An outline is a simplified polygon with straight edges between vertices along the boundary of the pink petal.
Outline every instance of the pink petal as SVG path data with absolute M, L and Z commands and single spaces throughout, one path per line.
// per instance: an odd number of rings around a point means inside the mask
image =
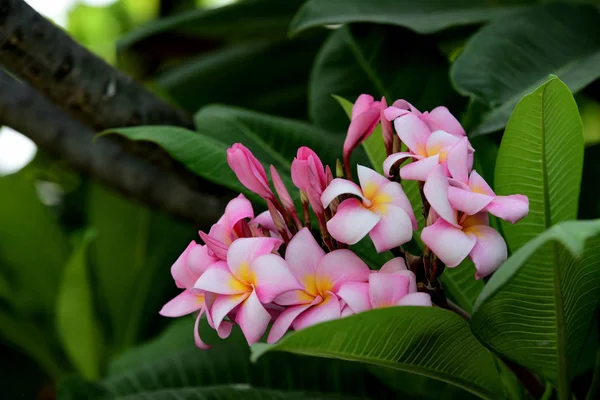
M 353 150 L 356 146 L 366 139 L 372 133 L 379 122 L 380 112 L 378 108 L 372 108 L 367 110 L 352 118 L 351 122 L 348 129 L 346 138 L 343 145 L 343 152 L 346 154 Z
M 238 310 L 235 321 L 240 327 L 249 345 L 251 345 L 259 341 L 266 331 L 266 330 L 271 319 L 271 315 L 263 306 L 259 300 L 255 290 L 250 295 L 241 305 Z
M 229 321 L 221 321 L 217 329 L 216 328 L 210 311 L 212 308 L 215 301 L 219 295 L 213 293 L 205 292 L 205 311 L 208 323 L 211 328 L 217 331 L 219 337 L 223 339 L 228 337 L 230 334 L 234 324 Z
M 397 133 L 402 142 L 405 143 L 410 151 L 415 154 L 426 157 L 427 156 L 426 143 L 430 134 L 430 131 L 426 123 L 422 121 L 419 117 L 414 114 L 410 113 L 402 116 L 394 120 L 394 124 Z
M 491 227 L 482 225 L 478 225 L 467 229 L 466 233 L 476 239 L 476 243 L 469 255 L 476 268 L 475 278 L 480 279 L 490 274 L 500 267 L 500 266 L 507 258 L 507 247 L 505 241 L 499 233 Z
M 406 276 L 398 274 L 385 274 L 375 273 L 370 275 L 368 287 L 369 287 L 369 297 L 373 308 L 379 308 L 392 306 L 396 304 L 405 296 L 409 293 L 410 279 Z
M 195 345 L 199 348 L 203 350 L 207 350 L 211 348 L 211 346 L 203 342 L 200 336 L 199 331 L 199 323 L 200 319 L 203 314 L 203 310 L 201 310 L 198 314 L 195 320 L 194 327 L 194 339 Z
M 245 293 L 249 291 L 249 286 L 244 283 L 239 281 L 230 271 L 225 262 L 219 261 L 208 268 L 205 272 L 197 281 L 194 286 L 194 288 L 218 294 L 227 295 L 232 295 Z
M 391 154 L 392 152 L 394 132 L 392 123 L 386 119 L 385 115 L 385 111 L 388 107 L 387 106 L 387 102 L 385 98 L 386 97 L 382 97 L 380 104 L 380 119 L 382 131 L 382 136 L 386 150 L 386 154 Z
M 328 291 L 336 293 L 343 283 L 354 281 L 366 282 L 371 271 L 367 265 L 355 254 L 351 251 L 346 249 L 338 249 L 326 254 L 319 265 L 317 273 L 317 283 L 320 293 L 324 293 Z
M 274 322 L 271 328 L 266 342 L 271 344 L 277 342 L 290 328 L 295 319 L 304 311 L 311 307 L 314 304 L 310 303 L 309 304 L 299 305 L 289 307 L 282 312 L 279 316 Z M 323 300 L 319 297 L 318 303 Z
M 457 213 L 452 207 L 449 201 L 448 196 L 449 185 L 442 166 L 436 165 L 431 171 L 425 183 L 423 191 L 427 200 L 438 215 L 452 225 L 458 227 L 457 218 Z
M 254 218 L 254 212 L 250 201 L 245 198 L 241 193 L 238 197 L 231 200 L 226 207 L 224 215 L 223 215 L 225 224 L 231 231 L 236 223 L 241 220 L 245 218 L 249 218 L 250 219 Z
M 383 164 L 383 170 L 386 177 L 391 177 L 391 171 L 396 167 L 394 167 L 397 163 L 401 163 L 404 160 L 408 158 L 414 158 L 419 160 L 423 157 L 415 155 L 411 153 L 403 152 L 399 152 L 390 155 L 386 159 Z
M 196 279 L 203 273 L 204 273 L 209 266 L 218 261 L 218 259 L 208 254 L 208 250 L 207 246 L 197 245 L 191 248 L 189 252 L 187 261 L 189 269 L 192 271 Z M 189 287 L 193 287 L 195 282 Z
M 205 243 L 207 247 L 209 254 L 210 255 L 222 260 L 226 260 L 227 256 L 228 246 L 222 242 L 201 231 L 200 230 L 199 234 L 201 238 Z
M 474 192 L 485 194 L 489 196 L 497 196 L 494 192 L 484 179 L 476 172 L 478 171 L 473 170 L 470 175 L 469 182 L 469 189 Z
M 498 196 L 487 206 L 485 210 L 498 217 L 514 224 L 521 219 L 528 215 L 529 205 L 528 197 L 523 195 L 510 195 L 508 196 Z
M 189 267 L 188 260 L 190 252 L 194 248 L 199 245 L 194 241 L 192 241 L 174 263 L 171 268 L 171 274 L 175 282 L 177 287 L 183 289 L 188 289 L 192 287 L 198 278 L 199 274 L 195 274 Z
M 229 331 L 221 329 L 221 324 L 225 324 L 229 323 L 223 319 L 234 310 L 241 303 L 249 297 L 251 293 L 247 291 L 247 293 L 236 295 L 220 295 L 216 297 L 210 310 L 210 313 L 213 326 L 221 338 L 228 337 Z M 221 335 L 227 333 L 226 337 Z
M 360 201 L 354 198 L 350 198 L 345 200 L 340 204 L 334 217 L 327 222 L 327 228 L 332 237 L 338 241 L 347 244 L 355 244 L 368 234 L 379 221 L 382 215 L 371 211 L 364 207 Z
M 409 306 L 432 306 L 431 298 L 429 294 L 420 292 L 415 293 L 411 293 L 402 298 L 396 305 Z
M 468 182 L 470 169 L 468 157 L 469 147 L 468 139 L 465 137 L 449 150 L 447 157 L 447 166 L 451 176 L 455 179 L 461 182 Z
M 389 195 L 391 198 L 391 204 L 401 208 L 409 217 L 411 219 L 413 230 L 418 230 L 418 224 L 411 204 L 402 187 L 399 183 L 395 182 L 389 182 L 380 189 L 379 193 Z
M 273 301 L 275 303 L 282 306 L 286 306 L 303 304 L 307 304 L 313 301 L 315 296 L 309 293 L 304 290 L 291 290 L 280 295 L 276 297 Z M 314 279 L 315 279 L 313 274 L 312 278 L 313 280 L 312 285 L 315 286 Z
M 439 163 L 439 155 L 434 155 L 436 156 L 429 157 L 416 161 L 411 162 L 411 163 L 404 166 L 400 169 L 400 178 L 407 180 L 411 180 L 426 181 L 431 169 Z
M 341 313 L 341 318 L 342 318 L 349 316 L 353 315 L 356 313 L 347 305 L 343 307 Z
M 458 137 L 462 137 L 466 135 L 466 133 L 464 129 L 455 117 L 451 114 L 447 108 L 443 106 L 439 106 L 432 110 L 429 114 L 427 120 L 428 125 L 432 131 L 439 130 L 443 130 L 453 135 Z
M 411 240 L 413 231 L 413 224 L 411 220 L 404 210 L 393 205 L 386 205 L 386 211 L 378 222 L 369 233 L 369 235 L 375 247 L 376 251 L 380 253 L 401 245 Z
M 357 313 L 369 310 L 372 308 L 369 296 L 369 284 L 366 282 L 345 282 L 340 288 L 337 294 L 351 309 L 353 313 Z
M 407 270 L 407 267 L 404 259 L 400 257 L 395 257 L 387 262 L 380 268 L 379 273 L 394 273 Z
M 270 167 L 271 177 L 277 194 L 282 203 L 286 210 L 295 210 L 295 206 L 293 201 L 287 189 L 275 167 L 272 164 Z
M 412 293 L 417 292 L 417 286 L 416 277 L 415 275 L 412 271 L 408 270 L 404 270 L 406 271 L 401 271 L 395 272 L 395 274 L 404 276 L 408 278 L 409 280 L 409 293 Z
M 313 325 L 330 320 L 339 319 L 341 316 L 341 305 L 336 295 L 329 293 L 325 297 L 324 301 L 317 305 L 311 307 L 296 318 L 292 325 L 295 330 L 300 330 L 312 325 Z
M 268 254 L 277 249 L 283 242 L 277 238 L 258 237 L 253 238 L 242 238 L 235 241 L 230 245 L 227 255 L 227 263 L 231 272 L 241 281 L 252 285 L 250 266 L 254 260 L 261 255 Z
M 314 276 L 318 265 L 325 255 L 324 251 L 319 245 L 308 228 L 303 228 L 292 238 L 286 250 L 285 259 L 292 273 L 301 283 L 306 276 Z
M 279 295 L 288 291 L 296 289 L 301 289 L 301 286 L 296 279 L 291 273 L 285 260 L 278 255 L 272 254 L 268 254 L 256 258 L 251 265 L 254 276 L 255 291 L 261 303 L 265 304 L 271 302 Z
M 274 233 L 277 233 L 277 229 L 271 215 L 269 211 L 268 210 L 263 212 L 256 217 L 251 221 L 250 225 L 257 225 L 270 231 Z
M 269 199 L 274 197 L 269 185 L 267 177 L 263 166 L 256 158 L 249 149 L 239 143 L 235 143 L 231 148 L 227 149 L 227 160 L 230 167 L 234 172 L 239 180 L 246 188 L 262 197 Z
M 494 198 L 493 196 L 489 196 L 485 194 L 477 193 L 450 186 L 448 189 L 448 200 L 452 208 L 470 215 L 478 213 L 486 207 Z
M 359 115 L 365 112 L 371 108 L 374 102 L 373 96 L 366 94 L 360 94 L 356 100 L 352 108 L 351 119 L 355 118 Z
M 442 130 L 439 130 L 434 132 L 428 137 L 426 145 L 427 153 L 430 156 L 437 154 L 446 152 L 459 142 L 459 139 L 452 135 Z M 440 161 L 444 161 L 443 159 Z
M 353 182 L 344 179 L 336 178 L 331 182 L 323 192 L 321 196 L 321 200 L 323 207 L 327 207 L 335 198 L 343 194 L 352 194 L 358 196 L 362 198 L 363 196 L 361 188 Z
M 402 116 L 411 112 L 407 110 L 409 109 L 404 109 L 393 106 L 391 106 L 386 108 L 383 112 L 385 119 L 389 121 L 393 121 L 401 116 Z
M 440 217 L 434 224 L 423 229 L 421 236 L 422 241 L 445 263 L 447 267 L 455 267 L 467 257 L 475 245 L 476 240 L 463 232 L 462 230 L 454 227 Z
M 162 308 L 159 312 L 160 315 L 167 317 L 178 317 L 189 314 L 202 308 L 204 304 L 204 295 L 197 295 L 187 290 L 185 290 L 167 303 Z
M 374 192 L 385 185 L 391 183 L 388 179 L 379 174 L 376 171 L 358 164 L 357 169 L 358 177 L 361 189 L 361 193 L 365 196 L 367 196 L 367 192 Z

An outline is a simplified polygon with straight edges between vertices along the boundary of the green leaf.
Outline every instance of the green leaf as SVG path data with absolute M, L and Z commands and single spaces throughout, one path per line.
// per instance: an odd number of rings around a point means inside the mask
M 392 395 L 390 391 L 381 385 L 371 376 L 366 367 L 359 364 L 335 360 L 327 360 L 283 354 L 269 355 L 256 364 L 249 362 L 250 350 L 240 330 L 236 328 L 228 339 L 222 341 L 204 320 L 200 325 L 200 332 L 205 341 L 214 345 L 208 352 L 197 349 L 193 342 L 193 318 L 182 318 L 172 324 L 161 336 L 149 343 L 129 351 L 114 361 L 111 365 L 108 378 L 101 382 L 101 386 L 113 396 L 131 396 L 163 390 L 179 391 L 188 387 L 210 387 L 214 385 L 229 385 L 240 387 L 266 388 L 287 391 L 301 390 L 316 393 L 339 394 L 386 399 Z
M 531 0 L 508 0 L 491 2 L 486 0 L 456 0 L 452 1 L 436 0 L 374 0 L 367 2 L 359 0 L 309 0 L 302 7 L 292 21 L 290 28 L 292 35 L 315 26 L 361 22 L 398 25 L 406 27 L 420 33 L 432 33 L 452 26 L 479 23 L 510 13 L 532 2 Z
M 96 301 L 105 317 L 103 323 L 107 345 L 112 352 L 119 352 L 131 346 L 144 337 L 145 328 L 150 320 L 156 316 L 164 297 L 165 291 L 173 285 L 169 273 L 169 268 L 185 248 L 194 234 L 192 227 L 172 220 L 165 215 L 125 199 L 97 184 L 93 184 L 90 189 L 88 202 L 89 214 L 89 223 L 98 234 L 93 244 L 93 276 L 97 289 Z
M 569 399 L 570 384 L 580 361 L 595 311 L 599 304 L 600 292 L 600 220 L 588 221 L 566 221 L 554 226 L 516 251 L 491 278 L 476 302 L 471 322 L 473 331 L 485 344 L 504 356 L 530 369 L 557 386 L 560 399 Z M 541 263 L 547 252 L 554 257 L 550 266 Z M 596 236 L 585 246 L 586 240 Z
M 332 33 L 323 45 L 314 64 L 309 86 L 309 113 L 312 121 L 319 126 L 335 132 L 346 132 L 348 125 L 347 119 L 339 108 L 335 107 L 330 95 L 334 94 L 353 101 L 362 93 L 372 94 L 378 101 L 384 95 L 389 103 L 401 98 L 407 99 L 418 108 L 427 110 L 442 104 L 461 104 L 450 84 L 448 76 L 448 62 L 431 39 L 419 36 L 404 29 L 386 26 L 361 25 L 349 27 L 345 26 Z
M 441 276 L 441 280 L 446 294 L 468 313 L 472 312 L 475 301 L 485 286 L 484 281 L 475 279 L 475 266 L 471 260 L 465 259 L 460 265 L 454 268 L 446 268 Z
M 566 398 L 568 392 L 573 354 L 586 339 L 579 329 L 586 329 L 589 324 L 591 308 L 584 306 L 585 302 L 595 300 L 593 285 L 598 284 L 588 272 L 600 259 L 594 260 L 593 253 L 581 261 L 576 261 L 553 241 L 541 246 L 548 239 L 542 233 L 557 223 L 576 218 L 583 159 L 583 139 L 582 126 L 575 102 L 567 86 L 554 76 L 538 89 L 521 100 L 509 122 L 499 150 L 496 168 L 495 187 L 498 195 L 523 194 L 528 196 L 530 203 L 529 215 L 515 225 L 502 221 L 501 226 L 513 255 L 495 274 L 485 288 L 476 304 L 472 325 L 477 334 L 486 344 L 507 357 L 531 369 L 557 386 L 561 397 Z M 550 234 L 560 233 L 570 251 L 580 253 L 583 248 L 583 239 L 593 234 L 583 222 L 564 233 L 571 225 L 558 225 Z
M 451 74 L 455 86 L 461 93 L 474 97 L 487 104 L 490 110 L 472 133 L 481 134 L 500 130 L 505 126 L 515 106 L 521 97 L 530 92 L 544 82 L 549 74 L 555 74 L 565 82 L 573 92 L 583 88 L 600 76 L 600 70 L 596 67 L 600 62 L 600 44 L 596 39 L 600 34 L 600 12 L 596 7 L 581 5 L 556 5 L 543 6 L 501 18 L 484 27 L 470 39 L 461 55 L 457 58 L 452 67 Z
M 88 230 L 84 234 L 79 244 L 75 249 L 65 268 L 62 279 L 56 309 L 57 329 L 63 345 L 72 362 L 83 376 L 89 379 L 95 379 L 99 378 L 102 359 L 102 338 L 95 314 L 92 289 L 90 279 L 89 247 L 95 236 L 95 232 Z
M 303 122 L 268 115 L 232 107 L 217 105 L 202 108 L 194 117 L 197 131 L 222 143 L 228 147 L 234 143 L 240 142 L 252 150 L 258 159 L 267 164 L 273 164 L 277 167 L 289 171 L 293 159 L 297 153 L 297 149 L 302 146 L 307 146 L 317 152 L 324 164 L 335 170 L 336 159 L 341 158 L 343 139 L 334 135 L 329 132 Z
M 506 397 L 505 389 L 497 378 L 498 372 L 494 357 L 472 336 L 468 324 L 457 314 L 438 308 L 404 306 L 373 310 L 338 320 L 322 323 L 288 335 L 275 345 L 257 344 L 252 347 L 254 360 L 258 359 L 266 353 L 278 351 L 329 358 L 356 361 L 425 376 L 452 384 L 483 398 L 494 399 Z

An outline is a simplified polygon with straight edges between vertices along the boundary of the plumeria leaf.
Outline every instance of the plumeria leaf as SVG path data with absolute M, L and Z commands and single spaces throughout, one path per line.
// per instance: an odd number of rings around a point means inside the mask
M 596 67 L 600 62 L 600 43 L 593 38 L 600 36 L 600 10 L 590 5 L 565 5 L 555 4 L 542 6 L 498 19 L 481 29 L 470 39 L 461 55 L 454 62 L 451 72 L 452 79 L 457 89 L 463 93 L 476 98 L 487 104 L 490 110 L 471 134 L 481 134 L 501 130 L 506 124 L 519 99 L 536 88 L 547 79 L 548 74 L 557 74 L 573 92 L 583 88 L 600 76 L 600 70 Z
M 557 386 L 561 398 L 567 398 L 574 367 L 585 339 L 600 292 L 600 247 L 589 246 L 580 258 L 573 257 L 583 252 L 585 239 L 597 234 L 597 222 L 562 222 L 576 217 L 583 159 L 583 139 L 582 126 L 575 102 L 567 86 L 555 77 L 521 100 L 509 122 L 499 150 L 494 186 L 498 195 L 520 193 L 528 196 L 530 204 L 529 216 L 515 225 L 502 221 L 502 228 L 513 255 L 493 276 L 476 303 L 472 324 L 477 336 L 487 345 L 504 356 L 529 368 Z
M 93 301 L 93 294 L 90 277 L 90 261 L 89 248 L 96 234 L 93 230 L 88 230 L 84 234 L 79 245 L 75 249 L 64 270 L 56 307 L 56 315 L 58 331 L 64 347 L 69 357 L 82 375 L 89 379 L 95 379 L 99 377 L 102 364 L 102 338 L 100 326 L 96 317 Z
M 360 0 L 309 0 L 301 8 L 291 24 L 290 31 L 294 34 L 310 28 L 326 25 L 367 22 L 405 26 L 420 33 L 432 33 L 452 26 L 478 23 L 486 21 L 499 16 L 508 14 L 532 2 L 528 0 L 499 1 L 491 2 L 484 0 L 461 0 L 457 1 L 423 0 L 419 1 L 409 0 L 376 0 L 367 2 Z
M 313 356 L 354 361 L 426 376 L 452 384 L 481 397 L 490 399 L 507 398 L 507 390 L 497 378 L 499 372 L 493 355 L 479 343 L 472 334 L 466 321 L 456 314 L 446 310 L 436 308 L 403 306 L 379 309 L 316 325 L 290 334 L 274 345 L 257 344 L 252 347 L 254 360 L 260 360 L 264 355 L 274 351 L 280 351 Z

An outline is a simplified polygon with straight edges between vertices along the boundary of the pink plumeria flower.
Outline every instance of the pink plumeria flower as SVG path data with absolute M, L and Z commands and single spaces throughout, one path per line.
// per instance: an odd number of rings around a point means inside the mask
M 473 169 L 467 182 L 465 183 L 455 180 L 450 180 L 451 185 L 448 189 L 448 196 L 449 204 L 455 209 L 470 215 L 476 214 L 482 211 L 486 211 L 500 218 L 508 221 L 514 224 L 528 214 L 529 208 L 528 196 L 521 195 L 497 196 L 484 179 Z
M 398 257 L 389 261 L 378 271 L 374 271 L 370 273 L 368 282 L 346 282 L 340 289 L 338 294 L 346 303 L 353 313 L 357 313 L 377 308 L 406 305 L 431 306 L 432 304 L 430 295 L 426 293 L 421 293 L 417 291 L 416 277 L 413 272 L 409 271 L 403 259 Z
M 355 102 L 352 109 L 351 120 L 343 147 L 343 159 L 345 164 L 349 166 L 350 157 L 352 152 L 358 145 L 372 134 L 380 120 L 381 114 L 381 102 L 375 101 L 372 96 L 365 94 L 361 94 Z
M 402 116 L 409 114 L 415 116 L 426 123 L 431 132 L 439 130 L 445 131 L 459 138 L 466 136 L 466 132 L 459 122 L 450 112 L 445 106 L 438 106 L 430 112 L 426 112 L 422 113 L 411 104 L 404 100 L 397 100 L 391 107 L 387 108 L 384 112 L 385 117 L 390 121 L 393 121 Z
M 246 188 L 264 198 L 276 202 L 275 197 L 271 189 L 263 166 L 248 148 L 239 143 L 235 143 L 231 148 L 227 149 L 227 160 L 230 167 L 236 175 L 238 179 Z
M 359 165 L 357 169 L 360 186 L 350 181 L 338 178 L 333 180 L 321 196 L 322 206 L 327 207 L 334 199 L 343 194 L 352 194 L 359 198 L 350 198 L 341 202 L 334 217 L 327 222 L 327 228 L 332 237 L 340 242 L 348 244 L 355 244 L 368 234 L 371 238 L 378 253 L 398 246 L 411 240 L 412 236 L 412 231 L 418 228 L 412 207 L 400 184 L 390 181 L 373 170 Z
M 230 244 L 235 240 L 244 236 L 240 228 L 239 222 L 245 219 L 250 219 L 254 218 L 254 212 L 250 202 L 241 194 L 236 198 L 231 200 L 228 204 L 222 217 L 211 228 L 208 234 L 199 231 L 200 236 L 207 246 L 212 254 L 222 260 L 226 260 L 227 251 Z
M 198 327 L 200 317 L 207 312 L 209 302 L 206 295 L 205 291 L 194 288 L 194 285 L 197 280 L 206 270 L 209 266 L 218 261 L 217 259 L 209 255 L 206 246 L 202 246 L 192 241 L 173 265 L 171 269 L 171 273 L 178 288 L 184 289 L 180 294 L 163 306 L 159 313 L 164 316 L 169 317 L 179 317 L 199 310 L 194 327 L 194 334 L 195 344 L 202 349 L 207 349 L 211 347 L 202 341 L 199 334 Z M 230 325 L 224 325 L 222 329 L 223 335 L 228 335 L 227 329 L 231 329 Z
M 314 151 L 307 147 L 300 147 L 297 152 L 297 156 L 293 159 L 291 170 L 292 181 L 296 187 L 305 192 L 309 200 L 310 205 L 318 216 L 322 216 L 324 211 L 321 201 L 321 196 L 327 185 L 327 178 L 325 169 L 319 157 Z
M 300 289 L 292 290 L 277 297 L 274 302 L 286 307 L 273 324 L 268 337 L 268 343 L 273 343 L 279 340 L 290 327 L 297 330 L 322 322 L 342 317 L 343 304 L 336 294 L 343 284 L 354 281 L 365 282 L 368 278 L 370 271 L 367 265 L 351 251 L 345 249 L 335 250 L 327 254 L 323 251 L 307 228 L 302 228 L 290 242 L 286 250 L 285 259 L 293 275 L 301 285 Z
M 262 238 L 244 238 L 236 240 L 230 245 L 227 254 L 227 262 L 220 261 L 210 266 L 197 281 L 194 288 L 217 294 L 210 310 L 214 327 L 218 331 L 226 316 L 235 316 L 234 320 L 241 328 L 250 346 L 255 343 L 264 335 L 272 314 L 263 306 L 272 302 L 274 298 L 283 293 L 301 287 L 289 270 L 285 260 L 278 255 L 272 254 L 282 243 L 280 239 L 260 237 Z
M 442 218 L 437 218 L 433 224 L 423 229 L 421 239 L 447 267 L 456 267 L 468 256 L 474 262 L 476 269 L 475 279 L 480 279 L 494 272 L 507 259 L 507 246 L 501 235 L 495 230 L 489 226 L 488 213 L 484 212 L 469 216 L 464 213 L 458 222 L 458 227 L 450 224 Z

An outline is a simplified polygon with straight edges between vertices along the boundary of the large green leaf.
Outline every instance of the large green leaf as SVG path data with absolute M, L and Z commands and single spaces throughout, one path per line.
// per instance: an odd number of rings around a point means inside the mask
M 331 95 L 336 94 L 353 102 L 361 93 L 372 94 L 377 100 L 384 95 L 389 103 L 401 98 L 406 99 L 419 108 L 426 110 L 442 104 L 450 104 L 454 94 L 448 78 L 448 63 L 431 40 L 400 28 L 385 26 L 361 25 L 340 28 L 331 34 L 318 54 L 311 76 L 309 97 L 310 115 L 313 122 L 327 129 L 339 132 L 346 132 L 348 125 L 347 119 L 341 109 L 336 107 Z
M 256 364 L 249 363 L 250 352 L 247 344 L 239 329 L 234 329 L 230 338 L 223 340 L 219 339 L 204 321 L 199 325 L 203 339 L 214 345 L 212 349 L 205 351 L 197 349 L 193 342 L 193 318 L 184 318 L 175 322 L 157 339 L 147 344 L 131 350 L 115 360 L 111 365 L 108 378 L 100 383 L 113 396 L 131 396 L 163 390 L 178 391 L 188 387 L 210 387 L 214 385 L 232 385 L 239 387 L 265 388 L 289 391 L 299 390 L 332 394 L 343 394 L 364 397 L 388 399 L 392 393 L 371 376 L 366 367 L 359 364 L 335 360 L 329 360 L 282 354 L 269 355 Z
M 400 25 L 421 33 L 431 33 L 452 26 L 479 23 L 510 13 L 532 2 L 531 0 L 503 0 L 499 1 L 477 0 L 455 0 L 451 1 L 439 0 L 373 0 L 369 1 L 355 0 L 309 0 L 303 6 L 293 20 L 290 27 L 291 33 L 296 33 L 312 27 L 333 24 L 341 24 L 359 22 L 368 22 L 384 24 Z
M 99 378 L 102 359 L 102 340 L 101 331 L 96 318 L 93 300 L 92 286 L 90 280 L 90 267 L 88 250 L 96 233 L 90 230 L 84 233 L 80 243 L 75 249 L 65 268 L 60 288 L 56 310 L 57 328 L 64 347 L 72 362 L 83 376 L 89 379 L 95 379 Z
M 590 322 L 585 317 L 589 310 L 581 304 L 574 308 L 578 299 L 589 299 L 581 287 L 588 280 L 586 276 L 595 260 L 587 258 L 581 263 L 576 262 L 557 245 L 552 242 L 544 245 L 522 266 L 513 273 L 509 263 L 499 269 L 490 282 L 510 276 L 491 297 L 488 293 L 496 286 L 488 284 L 482 293 L 473 320 L 473 327 L 484 342 L 505 356 L 532 369 L 558 386 L 562 397 L 566 396 L 568 389 L 572 349 L 577 349 L 586 338 L 571 333 L 574 322 L 584 325 Z M 581 123 L 574 100 L 567 86 L 555 77 L 521 100 L 509 122 L 500 147 L 496 168 L 495 187 L 499 195 L 518 193 L 527 195 L 530 202 L 530 211 L 527 217 L 515 225 L 501 221 L 508 247 L 515 253 L 530 240 L 539 241 L 538 235 L 559 222 L 576 218 L 583 157 L 583 137 Z M 576 243 L 582 239 L 583 231 L 578 235 L 574 231 L 566 238 Z M 565 229 L 562 225 L 557 230 Z
M 342 152 L 343 138 L 334 136 L 329 132 L 303 122 L 271 116 L 269 115 L 227 106 L 214 105 L 203 108 L 195 116 L 195 123 L 197 131 L 204 135 L 209 136 L 229 146 L 236 142 L 240 142 L 252 150 L 258 159 L 267 164 L 273 164 L 277 167 L 289 170 L 298 148 L 302 146 L 307 146 L 317 152 L 324 164 L 330 166 L 334 171 L 336 160 L 341 158 Z M 364 160 L 364 154 L 359 150 L 357 157 Z
M 374 310 L 337 320 L 319 324 L 291 334 L 274 345 L 259 344 L 253 346 L 253 358 L 257 359 L 267 352 L 281 351 L 314 356 L 355 361 L 426 376 L 452 384 L 481 397 L 490 399 L 507 398 L 506 390 L 498 378 L 499 371 L 492 354 L 480 344 L 472 334 L 466 321 L 456 314 L 444 309 L 406 306 Z
M 600 62 L 600 11 L 595 7 L 583 5 L 562 5 L 554 4 L 532 9 L 496 20 L 479 31 L 470 39 L 461 55 L 456 60 L 451 69 L 452 80 L 459 91 L 467 95 L 473 96 L 487 104 L 490 110 L 472 133 L 477 134 L 492 132 L 503 128 L 520 98 L 533 90 L 547 79 L 548 74 L 556 74 L 574 91 L 580 90 L 600 76 L 600 69 L 596 67 Z
M 89 224 L 98 232 L 93 244 L 92 258 L 94 262 L 93 276 L 97 289 L 97 304 L 103 307 L 106 342 L 116 352 L 126 349 L 142 338 L 149 319 L 156 316 L 164 299 L 165 289 L 172 285 L 168 269 L 185 248 L 194 234 L 192 227 L 174 221 L 165 215 L 151 210 L 146 207 L 127 200 L 94 183 L 90 190 L 88 203 L 89 211 Z
M 473 331 L 485 344 L 504 356 L 525 366 L 556 385 L 561 399 L 569 399 L 570 383 L 582 358 L 582 354 L 595 313 L 600 302 L 600 220 L 588 221 L 567 221 L 554 226 L 516 251 L 492 277 L 477 300 L 471 322 Z M 539 265 L 546 252 L 554 257 L 552 265 Z M 596 237 L 585 246 L 586 239 Z

